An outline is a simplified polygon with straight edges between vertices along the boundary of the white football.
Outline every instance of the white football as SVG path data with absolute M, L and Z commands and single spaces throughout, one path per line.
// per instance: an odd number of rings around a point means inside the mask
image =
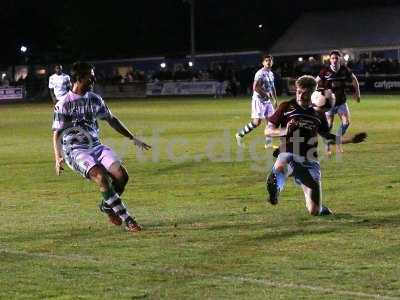
M 314 109 L 318 111 L 327 111 L 331 109 L 335 104 L 335 96 L 332 92 L 332 91 L 328 89 L 326 90 L 318 90 L 314 92 L 311 96 L 311 102 Z

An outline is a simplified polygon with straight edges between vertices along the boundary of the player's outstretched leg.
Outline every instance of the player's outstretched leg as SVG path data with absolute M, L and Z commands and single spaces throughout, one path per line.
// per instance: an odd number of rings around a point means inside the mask
M 121 196 L 125 189 L 125 187 L 129 180 L 129 176 L 127 171 L 124 166 L 119 163 L 120 162 L 115 162 L 110 168 L 109 172 L 112 178 L 112 184 L 115 191 Z
M 278 156 L 278 158 L 273 167 L 270 174 L 268 175 L 266 183 L 266 189 L 268 193 L 269 197 L 268 200 L 272 205 L 276 205 L 278 202 L 279 194 L 280 192 L 283 188 L 286 181 L 287 176 L 286 171 L 285 172 L 287 162 L 285 160 Z
M 321 183 L 319 179 L 311 176 L 310 172 L 316 172 L 319 174 L 319 165 L 315 165 L 306 167 L 302 165 L 296 165 L 295 176 L 296 180 L 300 182 L 305 196 L 306 206 L 309 213 L 314 216 L 318 216 L 329 215 L 333 212 L 327 207 L 323 205 L 321 200 L 322 196 L 321 189 Z
M 327 207 L 321 203 L 321 193 L 322 192 L 318 191 L 318 187 L 311 188 L 307 186 L 303 185 L 302 186 L 305 197 L 307 210 L 310 214 L 316 216 L 321 216 L 330 215 L 334 213 Z
M 137 232 L 141 230 L 140 224 L 137 224 L 133 217 L 130 215 L 120 197 L 115 191 L 109 181 L 109 177 L 107 173 L 103 167 L 95 165 L 89 172 L 89 178 L 98 185 L 102 194 L 104 200 L 107 205 L 110 206 L 115 215 L 119 217 L 123 223 L 125 221 L 126 229 L 131 232 Z
M 261 122 L 260 123 L 260 119 L 253 119 L 240 130 L 236 133 L 235 137 L 236 137 L 237 144 L 239 147 L 243 147 L 244 146 L 243 141 L 244 136 L 248 134 L 253 130 L 259 126 Z
M 114 190 L 119 196 L 122 196 L 126 185 L 129 179 L 129 176 L 125 168 L 121 165 L 119 161 L 114 163 L 113 163 L 109 169 L 108 174 L 111 179 L 111 183 Z M 106 203 L 103 198 L 99 206 L 101 211 L 109 216 L 110 222 L 116 225 L 121 225 L 122 223 L 121 219 L 115 214 L 110 206 Z

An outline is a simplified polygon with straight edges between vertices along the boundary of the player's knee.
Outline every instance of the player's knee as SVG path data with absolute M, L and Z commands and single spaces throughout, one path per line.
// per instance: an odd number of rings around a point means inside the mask
M 98 166 L 93 166 L 95 167 L 91 168 L 88 174 L 90 179 L 100 186 L 101 187 L 107 187 L 108 185 L 108 179 L 102 168 L 101 168 Z
M 119 176 L 114 178 L 113 183 L 114 188 L 115 190 L 118 194 L 122 194 L 124 191 L 127 184 L 129 180 L 129 176 L 125 169 L 121 167 L 121 171 Z
M 124 173 L 118 181 L 118 183 L 121 189 L 124 190 L 129 180 L 129 176 L 125 171 Z
M 96 181 L 98 181 L 101 177 L 102 173 L 100 168 L 97 166 L 95 166 L 91 168 L 88 173 L 88 177 L 93 180 Z
M 285 172 L 286 168 L 288 164 L 288 160 L 286 156 L 284 154 L 280 153 L 274 165 L 274 169 L 279 172 Z
M 121 175 L 119 176 L 119 180 L 122 186 L 123 184 L 124 188 L 126 184 L 127 184 L 129 180 L 130 179 L 128 174 L 126 170 L 122 165 L 120 168 L 120 173 Z
M 276 171 L 281 172 L 283 173 L 285 170 L 285 165 L 282 163 L 276 163 L 274 167 Z
M 254 127 L 258 127 L 261 123 L 261 120 L 259 119 L 254 119 L 252 122 L 252 123 Z
M 307 211 L 311 214 L 309 215 L 316 216 L 319 214 L 319 206 L 315 204 L 312 204 L 306 208 L 309 210 Z

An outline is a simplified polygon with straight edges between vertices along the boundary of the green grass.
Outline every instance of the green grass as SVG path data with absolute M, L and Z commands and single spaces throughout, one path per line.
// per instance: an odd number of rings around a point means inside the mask
M 322 159 L 324 202 L 336 212 L 336 217 L 309 217 L 304 206 L 302 191 L 290 181 L 282 194 L 279 205 L 272 207 L 265 202 L 264 182 L 267 170 L 272 162 L 270 153 L 263 150 L 261 129 L 257 129 L 246 140 L 248 146 L 241 155 L 233 139 L 234 132 L 248 121 L 250 110 L 250 99 L 175 99 L 132 101 L 108 101 L 110 108 L 127 125 L 155 146 L 153 151 L 137 159 L 136 149 L 105 124 L 101 124 L 104 143 L 111 145 L 122 155 L 131 178 L 123 198 L 145 228 L 139 235 L 132 235 L 111 225 L 97 209 L 100 196 L 95 186 L 68 169 L 59 177 L 55 176 L 51 140 L 52 105 L 48 104 L 1 104 L 0 135 L 0 299 L 13 299 L 237 299 L 373 299 L 380 295 L 400 299 L 400 252 L 399 240 L 400 218 L 400 157 L 398 153 L 400 141 L 400 96 L 365 96 L 361 104 L 350 102 L 353 122 L 349 132 L 367 130 L 370 136 L 367 143 L 345 147 L 346 153 L 341 159 Z M 206 158 L 207 143 L 212 145 L 214 140 L 213 160 Z M 168 143 L 176 156 L 186 158 L 176 162 L 167 152 Z M 224 149 L 224 139 L 229 142 L 231 148 Z M 220 159 L 225 150 L 230 159 Z M 159 139 L 152 138 L 157 131 L 161 131 Z M 251 142 L 256 153 L 250 156 Z M 171 141 L 180 142 L 171 147 Z

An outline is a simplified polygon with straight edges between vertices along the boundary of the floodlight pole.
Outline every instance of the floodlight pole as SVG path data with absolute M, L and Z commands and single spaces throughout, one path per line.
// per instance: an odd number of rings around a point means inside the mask
M 195 66 L 195 0 L 191 0 L 189 1 L 190 5 L 190 17 L 191 41 L 191 60 L 194 66 Z

